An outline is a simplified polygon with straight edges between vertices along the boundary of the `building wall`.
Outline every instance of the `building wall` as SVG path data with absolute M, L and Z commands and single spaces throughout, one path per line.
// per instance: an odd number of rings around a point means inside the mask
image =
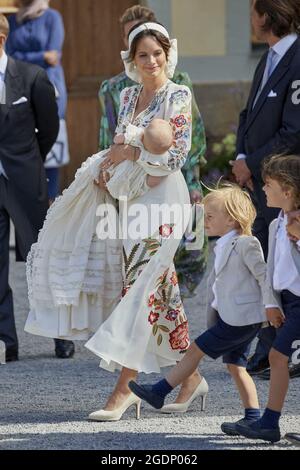
M 209 141 L 217 140 L 226 134 L 235 130 L 238 123 L 239 114 L 246 102 L 252 78 L 262 52 L 253 50 L 251 42 L 250 7 L 250 0 L 145 0 L 144 3 L 155 11 L 159 20 L 166 25 L 172 37 L 177 37 L 179 48 L 179 68 L 189 73 L 194 85 L 195 96 L 205 123 Z
M 179 67 L 189 72 L 193 83 L 235 81 L 246 81 L 251 79 L 261 54 L 252 50 L 251 43 L 250 8 L 250 2 L 245 0 L 148 0 L 143 3 L 154 9 L 160 21 L 167 26 L 172 36 L 177 38 L 179 43 Z

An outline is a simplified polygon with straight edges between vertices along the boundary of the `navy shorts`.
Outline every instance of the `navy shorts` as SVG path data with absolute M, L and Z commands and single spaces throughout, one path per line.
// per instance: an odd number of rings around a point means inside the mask
M 286 356 L 290 357 L 295 351 L 292 346 L 295 341 L 300 341 L 300 297 L 297 296 L 286 290 L 281 292 L 281 298 L 283 310 L 286 318 L 285 322 L 281 328 L 277 329 L 277 334 L 274 342 L 272 346 L 274 349 Z
M 217 323 L 211 328 L 198 337 L 195 341 L 196 345 L 209 357 L 216 359 L 223 356 L 223 362 L 226 364 L 231 364 L 243 367 L 246 367 L 248 358 L 250 352 L 251 344 L 261 328 L 261 324 L 262 323 L 244 326 L 233 326 L 226 324 L 219 316 Z

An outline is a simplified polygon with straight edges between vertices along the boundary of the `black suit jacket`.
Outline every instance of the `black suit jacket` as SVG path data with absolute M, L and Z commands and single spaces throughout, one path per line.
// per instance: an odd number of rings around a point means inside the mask
M 300 155 L 300 106 L 299 102 L 300 90 L 300 39 L 299 37 L 279 63 L 262 92 L 253 109 L 253 103 L 257 94 L 264 73 L 268 52 L 264 54 L 256 70 L 252 87 L 246 109 L 241 112 L 237 142 L 237 152 L 247 154 L 246 162 L 254 178 L 255 186 L 262 185 L 261 172 L 261 164 L 265 158 L 277 153 L 295 153 Z
M 0 159 L 8 178 L 8 183 L 13 199 L 10 203 L 20 206 L 32 229 L 32 240 L 28 240 L 22 244 L 29 247 L 35 240 L 38 232 L 42 226 L 48 207 L 47 182 L 43 162 L 56 140 L 59 128 L 59 119 L 54 89 L 44 70 L 37 66 L 9 58 L 5 77 L 6 91 L 6 105 L 0 105 Z M 22 233 L 22 224 L 18 224 L 18 220 L 14 220 L 18 237 L 28 236 L 28 229 L 26 235 Z M 14 105 L 13 103 L 24 97 L 28 101 L 23 103 Z M 27 255 L 23 252 L 22 259 Z

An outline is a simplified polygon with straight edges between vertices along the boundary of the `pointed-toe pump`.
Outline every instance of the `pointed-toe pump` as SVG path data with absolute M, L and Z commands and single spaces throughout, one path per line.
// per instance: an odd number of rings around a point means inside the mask
M 160 411 L 167 414 L 174 413 L 186 413 L 193 402 L 200 396 L 201 402 L 201 410 L 204 411 L 206 404 L 206 399 L 209 389 L 208 384 L 203 376 L 202 380 L 193 393 L 190 398 L 186 402 L 182 403 L 174 403 L 167 405 L 163 406 Z
M 95 421 L 119 421 L 123 415 L 133 404 L 136 408 L 136 419 L 140 419 L 141 400 L 131 393 L 121 406 L 119 408 L 110 411 L 101 409 L 92 413 L 88 416 L 88 420 Z

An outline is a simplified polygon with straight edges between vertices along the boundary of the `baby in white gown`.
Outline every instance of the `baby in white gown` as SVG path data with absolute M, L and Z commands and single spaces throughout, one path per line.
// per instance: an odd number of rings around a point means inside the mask
M 107 149 L 87 159 L 78 170 L 72 183 L 54 202 L 49 210 L 43 227 L 39 234 L 38 241 L 32 247 L 27 260 L 27 275 L 30 307 L 30 311 L 25 330 L 31 333 L 52 337 L 69 337 L 69 326 L 72 322 L 73 334 L 77 330 L 76 339 L 87 339 L 90 330 L 94 331 L 98 328 L 100 319 L 108 316 L 119 301 L 122 290 L 122 240 L 117 237 L 103 238 L 99 225 L 101 208 L 106 209 L 116 207 L 116 199 L 123 197 L 132 200 L 148 192 L 150 188 L 158 185 L 165 176 L 159 177 L 149 176 L 142 166 L 132 161 L 126 160 L 114 168 L 109 168 L 110 179 L 107 183 L 108 192 L 92 183 L 99 174 L 99 167 L 109 153 Z M 144 130 L 130 124 L 126 128 L 125 134 L 116 136 L 115 143 L 128 144 L 144 149 L 155 156 L 153 166 L 159 165 L 163 154 L 173 145 L 173 133 L 168 121 L 154 119 Z M 118 216 L 116 211 L 108 210 L 110 216 L 117 225 Z M 82 327 L 83 323 L 89 324 L 88 328 Z
M 147 175 L 142 167 L 131 161 L 127 160 L 115 167 L 111 167 L 107 170 L 109 174 L 109 180 L 106 184 L 107 189 L 114 199 L 120 199 L 120 197 L 126 197 L 131 200 L 146 193 L 149 189 L 158 185 L 164 177 L 159 177 Z M 145 129 L 139 128 L 131 124 L 127 126 L 125 134 L 117 134 L 114 139 L 114 144 L 121 144 L 130 145 L 139 148 L 143 148 L 150 153 L 154 155 L 161 155 L 168 151 L 173 144 L 173 132 L 171 126 L 167 121 L 160 119 L 153 119 L 149 125 Z

